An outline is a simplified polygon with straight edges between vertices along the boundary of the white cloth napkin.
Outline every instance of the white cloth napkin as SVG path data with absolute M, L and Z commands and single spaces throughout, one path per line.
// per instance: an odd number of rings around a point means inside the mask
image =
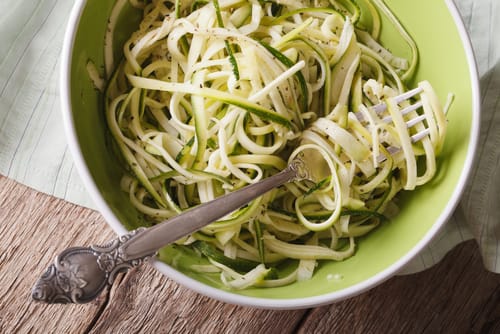
M 58 88 L 59 57 L 67 21 L 74 1 L 64 0 L 20 0 L 14 1 L 0 0 L 0 173 L 40 191 L 86 206 L 93 207 L 93 203 L 88 196 L 73 165 L 72 158 L 67 148 L 61 116 Z
M 0 174 L 43 192 L 83 206 L 95 208 L 77 174 L 67 147 L 61 119 L 58 91 L 59 58 L 66 22 L 74 1 L 62 0 L 20 0 L 14 1 L 0 0 L 0 84 Z M 420 271 L 438 262 L 449 250 L 462 241 L 475 238 L 480 246 L 486 269 L 500 273 L 500 206 L 497 195 L 500 191 L 500 41 L 494 43 L 494 36 L 500 36 L 500 5 L 497 0 L 455 0 L 473 43 L 480 73 L 482 89 L 482 126 L 477 165 L 461 202 L 453 216 L 429 246 L 424 250 L 405 268 L 404 273 Z

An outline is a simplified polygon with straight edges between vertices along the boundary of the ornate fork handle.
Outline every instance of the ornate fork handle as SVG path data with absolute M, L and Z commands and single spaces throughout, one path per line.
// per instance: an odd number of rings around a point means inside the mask
M 160 248 L 202 228 L 212 222 L 223 217 L 272 189 L 290 181 L 307 178 L 309 174 L 302 160 L 293 160 L 288 167 L 279 173 L 256 183 L 196 207 L 168 220 L 149 228 L 139 228 L 110 242 L 104 246 L 74 247 L 64 250 L 36 283 L 32 291 L 32 296 L 34 300 L 50 303 L 86 303 L 96 298 L 105 288 L 113 283 L 117 273 L 127 271 L 131 268 L 139 265 L 156 254 Z
M 121 236 L 102 246 L 96 245 L 88 247 L 72 247 L 65 250 L 57 256 L 53 263 L 35 284 L 32 291 L 32 296 L 34 300 L 50 303 L 86 303 L 94 299 L 108 286 L 112 284 L 119 272 L 124 272 L 143 263 L 155 254 L 155 252 L 141 258 L 128 258 L 123 252 L 121 246 L 135 236 L 145 232 L 147 228 L 139 228 L 125 235 Z

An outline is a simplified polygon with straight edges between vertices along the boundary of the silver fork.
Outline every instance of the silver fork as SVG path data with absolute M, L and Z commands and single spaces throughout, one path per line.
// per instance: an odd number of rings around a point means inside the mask
M 139 265 L 157 254 L 159 249 L 186 236 L 223 217 L 269 191 L 286 183 L 298 180 L 310 180 L 316 183 L 323 179 L 324 175 L 314 169 L 308 167 L 306 162 L 298 158 L 292 161 L 284 170 L 272 176 L 206 203 L 197 206 L 163 222 L 148 228 L 139 228 L 117 238 L 102 246 L 93 245 L 89 247 L 74 247 L 66 249 L 57 256 L 52 264 L 36 283 L 32 290 L 32 299 L 47 303 L 86 303 L 96 298 L 105 288 L 113 283 L 117 273 L 127 271 L 131 268 Z M 396 97 L 398 103 L 409 100 L 423 90 L 418 88 Z M 425 117 L 418 116 L 406 122 L 409 128 L 423 121 Z M 412 141 L 416 142 L 428 135 L 428 130 L 424 130 L 413 136 Z M 417 102 L 401 111 L 406 114 L 421 107 L 421 103 Z M 372 107 L 379 115 L 387 108 L 383 103 Z M 388 151 L 392 154 L 396 153 L 399 149 L 389 147 Z M 385 117 L 383 122 L 391 122 L 391 118 Z M 363 120 L 361 114 L 357 114 L 358 119 Z
M 400 104 L 403 102 L 408 101 L 415 96 L 423 92 L 423 88 L 417 87 L 413 89 L 394 97 L 393 98 L 396 103 Z M 423 105 L 422 101 L 416 101 L 416 102 L 405 107 L 400 111 L 403 116 L 408 114 L 413 111 L 420 109 Z M 410 137 L 412 142 L 417 142 L 421 140 L 428 135 L 429 135 L 430 131 L 427 127 L 425 129 L 415 134 Z M 406 122 L 407 128 L 411 128 L 417 124 L 422 122 L 426 119 L 426 115 L 419 115 L 411 119 Z M 371 107 L 378 115 L 382 114 L 387 108 L 386 103 L 381 103 Z M 353 113 L 359 121 L 365 121 L 363 114 L 360 112 Z M 385 116 L 381 122 L 388 123 L 392 122 L 392 116 Z M 390 148 L 389 152 L 393 153 Z

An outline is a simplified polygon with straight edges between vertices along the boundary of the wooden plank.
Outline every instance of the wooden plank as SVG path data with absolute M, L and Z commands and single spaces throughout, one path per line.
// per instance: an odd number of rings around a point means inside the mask
M 124 279 L 112 290 L 109 304 L 98 320 L 90 333 L 216 333 L 292 333 L 305 314 L 306 310 L 288 311 L 272 311 L 232 305 L 214 300 L 196 293 L 181 286 L 156 271 L 153 267 L 148 265 L 135 269 L 127 274 Z
M 423 272 L 407 276 L 395 277 L 366 293 L 351 299 L 328 306 L 315 309 L 310 313 L 301 326 L 299 333 L 472 333 L 500 333 L 500 275 L 485 271 L 476 245 L 472 240 L 458 246 L 448 254 L 441 263 Z
M 0 316 L 0 333 L 77 333 L 88 327 L 99 312 L 103 304 L 102 299 L 88 305 L 45 305 L 32 302 L 30 294 L 31 287 L 53 260 L 57 253 L 70 246 L 85 245 L 91 242 L 103 242 L 110 239 L 113 233 L 105 224 L 100 215 L 94 211 L 82 208 L 34 191 L 26 187 L 0 176 Z

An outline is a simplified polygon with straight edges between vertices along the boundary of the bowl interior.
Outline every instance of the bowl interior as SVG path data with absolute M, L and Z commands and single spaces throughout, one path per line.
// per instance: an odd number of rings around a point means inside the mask
M 312 279 L 280 288 L 252 289 L 223 293 L 252 297 L 276 299 L 298 299 L 327 294 L 331 300 L 347 289 L 352 292 L 387 277 L 419 250 L 450 214 L 458 198 L 471 158 L 471 147 L 477 125 L 474 92 L 478 82 L 471 71 L 474 67 L 468 54 L 469 50 L 445 1 L 427 0 L 416 1 L 396 0 L 385 0 L 418 44 L 420 59 L 416 80 L 429 80 L 444 104 L 449 92 L 455 93 L 455 100 L 448 115 L 449 128 L 444 149 L 438 161 L 439 173 L 432 182 L 411 192 L 401 194 L 399 203 L 402 210 L 398 216 L 372 233 L 358 241 L 356 255 L 343 262 L 331 262 L 321 264 Z M 72 123 L 69 131 L 76 139 L 79 154 L 83 159 L 90 177 L 86 181 L 95 189 L 94 198 L 100 208 L 109 209 L 104 216 L 119 233 L 121 224 L 130 230 L 140 225 L 140 217 L 128 203 L 128 196 L 120 190 L 119 183 L 123 169 L 119 164 L 108 136 L 100 93 L 94 88 L 87 71 L 87 63 L 90 59 L 103 72 L 103 48 L 105 29 L 114 1 L 88 0 L 81 8 L 81 15 L 75 34 L 69 70 L 70 83 L 67 87 L 71 109 L 64 112 L 71 113 Z M 166 265 L 159 265 L 161 270 L 189 283 L 190 287 L 203 293 L 207 288 L 197 282 L 201 282 L 213 287 L 223 289 L 214 278 L 190 272 L 187 268 L 189 264 L 200 260 L 189 252 L 173 247 L 169 247 L 161 252 L 161 258 L 164 262 L 177 265 L 180 273 Z M 121 44 L 136 27 L 140 19 L 139 11 L 126 6 L 120 17 L 115 43 L 115 56 L 119 57 Z M 382 30 L 382 40 L 390 49 L 403 56 L 408 55 L 409 51 L 391 26 L 385 20 Z

